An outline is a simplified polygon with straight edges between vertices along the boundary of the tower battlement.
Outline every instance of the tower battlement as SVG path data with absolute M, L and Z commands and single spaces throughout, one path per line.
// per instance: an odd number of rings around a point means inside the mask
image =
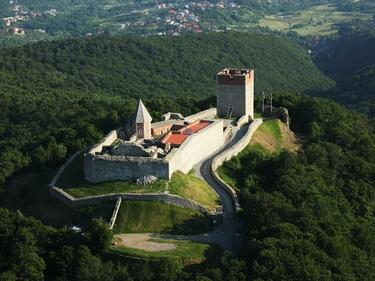
M 225 68 L 217 74 L 217 76 L 218 84 L 229 85 L 243 85 L 248 82 L 252 80 L 254 75 L 254 70 L 248 69 L 247 69 L 226 68 Z

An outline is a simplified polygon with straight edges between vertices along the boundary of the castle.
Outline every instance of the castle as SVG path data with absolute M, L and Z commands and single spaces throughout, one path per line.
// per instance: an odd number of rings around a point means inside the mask
M 231 122 L 227 120 L 235 116 L 248 121 L 254 118 L 253 106 L 254 100 L 254 70 L 226 68 L 217 74 L 217 108 L 211 108 L 186 117 L 178 113 L 167 113 L 162 116 L 162 121 L 152 123 L 152 117 L 140 99 L 136 111 L 123 129 L 113 130 L 99 143 L 92 147 L 84 156 L 84 171 L 85 179 L 94 183 L 106 181 L 127 180 L 134 180 L 146 176 L 151 176 L 169 180 L 175 171 L 189 172 L 195 165 L 224 146 L 227 136 L 227 129 Z

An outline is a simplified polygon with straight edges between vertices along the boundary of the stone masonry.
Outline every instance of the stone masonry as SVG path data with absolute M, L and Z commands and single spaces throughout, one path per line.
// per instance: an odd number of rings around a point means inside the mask
M 254 119 L 254 111 L 253 107 L 254 99 L 254 70 L 248 69 L 239 69 L 227 68 L 217 73 L 217 111 L 219 116 L 227 118 L 230 117 L 235 117 L 248 116 L 252 119 Z

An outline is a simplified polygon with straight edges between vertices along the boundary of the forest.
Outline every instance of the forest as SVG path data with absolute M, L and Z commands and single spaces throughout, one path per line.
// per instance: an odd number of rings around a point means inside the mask
M 321 70 L 337 82 L 337 86 L 319 94 L 322 96 L 330 97 L 339 102 L 373 117 L 375 116 L 375 99 L 374 95 L 375 87 L 375 55 L 374 51 L 375 45 L 375 34 L 365 27 L 363 27 L 359 30 L 347 31 L 341 36 L 330 43 L 330 47 L 315 58 L 315 61 Z
M 138 263 L 127 259 L 122 260 L 110 255 L 107 251 L 111 235 L 102 221 L 94 219 L 84 236 L 65 230 L 45 226 L 33 218 L 26 218 L 21 213 L 0 209 L 0 233 L 1 237 L 0 258 L 7 261 L 1 264 L 0 280 L 17 280 L 21 278 L 28 280 L 230 280 L 372 280 L 375 276 L 375 245 L 373 239 L 375 232 L 374 216 L 375 146 L 374 124 L 364 116 L 327 100 L 291 94 L 280 94 L 275 97 L 275 104 L 288 107 L 292 120 L 292 129 L 305 138 L 300 154 L 293 154 L 285 151 L 277 154 L 271 154 L 258 147 L 247 149 L 236 158 L 225 164 L 225 168 L 237 182 L 246 230 L 246 237 L 240 255 L 235 258 L 224 252 L 198 266 L 184 267 L 175 260 L 160 260 Z M 68 113 L 78 110 L 78 124 L 82 122 L 88 126 L 84 134 L 95 139 L 94 125 L 109 123 L 116 124 L 115 111 L 107 115 L 98 106 L 93 102 L 85 109 L 72 108 Z M 47 157 L 61 157 L 59 146 L 51 139 L 44 150 Z M 73 131 L 66 128 L 56 139 L 60 141 Z M 98 113 L 97 120 L 87 113 Z M 62 108 L 63 113 L 68 108 Z
M 49 93 L 58 91 L 79 92 L 118 95 L 129 97 L 175 96 L 206 97 L 215 94 L 215 75 L 223 66 L 240 67 L 250 67 L 256 69 L 257 81 L 256 91 L 285 91 L 301 92 L 309 90 L 324 90 L 334 85 L 332 81 L 321 73 L 315 66 L 306 50 L 285 38 L 252 33 L 246 34 L 234 33 L 215 33 L 174 37 L 151 36 L 147 37 L 125 36 L 82 39 L 75 39 L 53 42 L 43 42 L 18 48 L 0 49 L 0 82 L 2 86 L 0 92 L 27 93 Z
M 242 204 L 244 220 L 248 228 L 248 240 L 244 247 L 244 257 L 250 267 L 251 280 L 375 280 L 375 222 L 374 218 L 375 204 L 375 144 L 374 123 L 354 112 L 327 100 L 285 94 L 277 96 L 276 104 L 286 106 L 290 111 L 292 119 L 292 130 L 304 138 L 302 150 L 296 155 L 285 151 L 271 154 L 258 145 L 248 148 L 237 157 L 224 164 L 224 170 L 235 182 L 240 194 L 240 200 Z

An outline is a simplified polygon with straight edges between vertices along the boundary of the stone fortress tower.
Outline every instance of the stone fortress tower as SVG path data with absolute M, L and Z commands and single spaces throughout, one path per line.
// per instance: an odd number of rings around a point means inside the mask
M 151 128 L 151 124 L 152 118 L 148 111 L 141 100 L 139 100 L 135 118 L 136 132 L 136 134 L 137 138 L 142 139 L 151 139 L 152 137 Z
M 219 117 L 227 117 L 225 118 L 247 116 L 254 120 L 254 111 L 253 107 L 254 101 L 254 70 L 250 69 L 245 69 L 225 68 L 217 74 L 217 113 Z

